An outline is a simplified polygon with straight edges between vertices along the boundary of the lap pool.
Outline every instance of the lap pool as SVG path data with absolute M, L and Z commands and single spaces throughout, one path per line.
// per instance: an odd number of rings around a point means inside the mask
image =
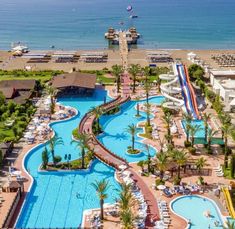
M 220 211 L 216 205 L 213 201 L 207 198 L 201 197 L 196 195 L 192 195 L 190 196 L 183 196 L 176 199 L 171 202 L 171 205 L 172 211 L 187 221 L 190 220 L 192 224 L 187 228 L 194 229 L 205 229 L 209 228 L 214 229 L 219 228 L 223 228 L 223 220 Z M 210 213 L 210 217 L 206 217 L 205 214 L 208 210 Z M 216 220 L 219 224 L 220 225 L 215 225 Z

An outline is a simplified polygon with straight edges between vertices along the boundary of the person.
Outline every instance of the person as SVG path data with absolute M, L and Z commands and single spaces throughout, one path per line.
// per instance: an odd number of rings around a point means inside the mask
M 80 195 L 77 191 L 76 196 L 77 200 L 80 196 Z
M 188 222 L 189 225 L 191 225 L 191 219 L 189 219 Z

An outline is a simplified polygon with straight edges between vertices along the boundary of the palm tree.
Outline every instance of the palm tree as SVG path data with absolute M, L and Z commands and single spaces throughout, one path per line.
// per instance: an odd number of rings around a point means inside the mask
M 186 137 L 186 141 L 189 142 L 190 128 L 191 128 L 192 116 L 189 114 L 185 113 L 183 114 L 183 118 L 185 121 L 185 127 Z
M 207 144 L 208 150 L 210 153 L 211 149 L 211 145 L 212 139 L 218 132 L 217 130 L 209 129 L 208 131 L 208 135 Z
M 223 226 L 223 229 L 234 229 L 235 227 L 235 222 L 227 221 L 226 224 L 226 226 Z
M 107 193 L 106 193 L 110 186 L 109 185 L 109 181 L 105 179 L 104 179 L 100 181 L 98 181 L 96 180 L 95 182 L 91 184 L 94 188 L 96 190 L 97 196 L 99 197 L 100 203 L 100 207 L 101 213 L 100 217 L 102 221 L 104 218 L 104 213 L 103 209 L 104 201 L 108 196 Z
M 200 157 L 196 162 L 195 164 L 198 170 L 199 174 L 200 174 L 202 169 L 206 164 L 206 159 L 204 157 Z
M 121 212 L 120 215 L 121 222 L 123 226 L 124 229 L 130 229 L 134 228 L 134 223 L 135 217 L 134 219 L 133 214 L 130 209 L 129 210 Z
M 149 103 L 149 92 L 151 89 L 151 83 L 149 81 L 150 72 L 150 68 L 148 67 L 144 67 L 143 70 L 143 72 L 145 76 L 144 88 L 146 95 L 146 101 L 148 105 Z
M 152 87 L 150 83 L 151 82 L 145 81 L 144 85 L 144 89 L 146 94 L 146 103 L 149 104 L 149 93 Z
M 195 136 L 198 131 L 202 129 L 201 128 L 199 125 L 194 125 L 196 126 L 191 125 L 190 128 L 191 142 L 192 147 L 194 147 Z
M 137 132 L 137 128 L 136 125 L 132 124 L 130 125 L 128 125 L 127 130 L 127 132 L 131 135 L 132 139 L 132 151 L 136 150 L 135 149 L 134 145 L 135 147 L 135 136 Z
M 135 88 L 136 90 L 136 84 L 137 76 L 140 71 L 140 69 L 141 69 L 139 64 L 132 64 L 129 69 L 129 73 L 132 75 L 133 83 L 133 88 L 132 92 L 134 93 L 136 92 Z
M 121 190 L 119 194 L 119 201 L 118 199 L 120 211 L 125 211 L 129 209 L 131 205 L 132 206 L 134 202 L 134 200 L 133 196 L 131 192 L 131 188 L 130 184 L 128 184 L 122 183 L 121 186 Z
M 209 122 L 211 114 L 209 113 L 210 114 L 204 113 L 203 116 L 203 120 L 205 128 L 205 142 L 207 142 L 207 138 L 209 126 Z
M 55 147 L 58 145 L 63 145 L 64 143 L 61 137 L 59 137 L 56 135 L 54 135 L 54 136 L 50 138 L 48 144 L 49 142 L 49 146 L 53 161 L 54 166 L 56 162 L 55 159 L 55 152 L 54 154 L 55 150 Z
M 144 104 L 146 111 L 146 116 L 147 122 L 147 126 L 150 126 L 151 125 L 150 122 L 151 106 L 151 104 L 147 103 Z
M 116 81 L 117 89 L 117 93 L 121 92 L 120 91 L 121 79 L 121 74 L 123 74 L 123 69 L 121 65 L 113 65 L 112 68 L 112 72 L 115 77 Z
M 84 169 L 85 167 L 85 159 L 86 149 L 88 149 L 88 144 L 90 137 L 88 134 L 83 134 L 85 133 L 80 134 L 80 132 L 77 137 L 76 136 L 77 140 L 73 140 L 72 139 L 71 144 L 76 144 L 76 148 L 80 148 L 81 152 L 81 157 L 82 161 L 81 168 Z
M 179 180 L 180 178 L 180 173 L 181 167 L 185 165 L 187 163 L 188 157 L 187 153 L 184 152 L 176 149 L 175 149 L 171 151 L 170 154 L 173 160 L 177 165 L 177 176 Z
M 160 172 L 160 176 L 161 182 L 164 176 L 164 174 L 168 167 L 169 161 L 168 155 L 165 153 L 158 153 L 156 157 L 156 164 L 157 168 Z
M 52 115 L 54 113 L 55 103 L 55 99 L 54 99 L 58 91 L 58 90 L 53 87 L 49 85 L 46 87 L 46 89 L 48 94 L 49 94 L 51 102 L 50 109 L 51 107 L 51 111 Z
M 91 113 L 94 115 L 95 115 L 96 120 L 97 124 L 97 127 L 100 132 L 100 121 L 99 123 L 100 118 L 103 113 L 103 109 L 99 106 L 96 107 L 92 107 L 91 109 Z
M 136 111 L 137 109 L 136 117 L 140 117 L 139 103 L 140 98 L 138 97 L 137 96 L 136 101 L 137 105 L 136 103 L 137 108 Z
M 221 128 L 222 135 L 224 143 L 224 164 L 227 169 L 228 163 L 227 164 L 228 153 L 228 136 L 232 129 L 230 125 L 226 124 L 223 124 Z
M 150 172 L 151 168 L 151 161 L 150 148 L 148 144 L 145 144 L 144 146 L 147 152 L 147 158 L 146 162 L 148 167 L 148 174 Z
M 171 136 L 170 125 L 172 120 L 172 116 L 168 111 L 163 117 L 163 121 L 165 122 L 167 130 L 167 140 L 170 145 L 171 142 Z

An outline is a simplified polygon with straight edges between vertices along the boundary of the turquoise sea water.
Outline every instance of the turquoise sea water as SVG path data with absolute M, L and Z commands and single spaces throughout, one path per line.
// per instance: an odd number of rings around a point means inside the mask
M 118 193 L 119 186 L 114 177 L 114 169 L 109 167 L 97 160 L 95 160 L 89 171 L 65 172 L 39 172 L 38 170 L 42 160 L 41 154 L 45 146 L 41 144 L 29 152 L 25 159 L 24 165 L 34 179 L 33 185 L 29 195 L 27 196 L 26 201 L 17 223 L 17 228 L 76 228 L 81 224 L 83 210 L 99 207 L 99 202 L 94 189 L 90 184 L 97 180 L 105 179 L 109 181 L 110 187 L 108 191 L 108 197 L 104 202 L 114 203 Z M 142 160 L 147 158 L 146 153 L 133 157 L 125 155 L 125 151 L 131 142 L 131 138 L 124 131 L 128 124 L 140 122 L 133 116 L 137 112 L 134 108 L 135 102 L 130 102 L 126 106 L 122 106 L 120 113 L 111 118 L 111 116 L 104 116 L 101 121 L 104 126 L 105 133 L 101 139 L 105 145 L 117 154 L 126 158 L 129 162 Z M 65 153 L 70 153 L 73 159 L 80 157 L 79 149 L 76 149 L 75 146 L 70 144 L 72 130 L 77 127 L 84 114 L 94 106 L 101 104 L 106 96 L 106 91 L 97 90 L 91 98 L 80 98 L 76 97 L 68 98 L 60 98 L 59 102 L 64 105 L 76 108 L 79 112 L 77 116 L 69 120 L 50 124 L 57 135 L 63 139 L 64 145 L 55 146 L 55 154 L 60 156 L 64 159 Z M 150 102 L 160 104 L 164 97 L 161 96 L 150 99 Z M 110 137 L 111 133 L 119 137 L 119 133 L 126 135 L 126 138 Z M 136 144 L 140 149 L 144 149 L 143 145 L 136 138 Z M 156 153 L 152 148 L 150 154 L 152 155 Z M 115 149 L 117 145 L 121 146 L 119 150 Z M 143 118 L 140 120 L 145 120 L 145 116 L 142 112 Z M 77 192 L 80 195 L 77 197 Z M 118 128 L 113 126 L 119 126 Z
M 134 25 L 143 36 L 138 47 L 151 48 L 196 48 L 209 49 L 214 48 L 235 49 L 235 0 L 134 0 L 49 0 L 0 0 L 0 49 L 9 49 L 11 42 L 21 41 L 27 43 L 31 49 L 48 49 L 52 44 L 58 49 L 76 49 L 80 48 L 84 49 L 107 48 L 107 43 L 104 38 L 104 34 L 108 27 L 112 26 L 116 28 L 127 28 Z M 134 7 L 134 13 L 140 18 L 130 20 L 126 7 L 130 4 Z M 120 26 L 120 21 L 124 21 L 124 25 Z
M 200 197 L 201 196 L 195 196 L 191 195 L 193 196 L 183 196 L 173 201 L 171 206 L 174 212 L 179 215 L 183 217 L 187 220 L 191 220 L 191 224 L 190 229 L 205 229 L 209 228 L 213 229 L 218 228 L 222 228 L 223 223 L 222 219 L 221 214 L 213 202 L 208 199 Z M 204 212 L 207 212 L 205 211 L 210 211 L 210 213 L 211 217 L 208 217 L 204 216 Z M 220 226 L 215 226 L 214 222 L 219 221 Z

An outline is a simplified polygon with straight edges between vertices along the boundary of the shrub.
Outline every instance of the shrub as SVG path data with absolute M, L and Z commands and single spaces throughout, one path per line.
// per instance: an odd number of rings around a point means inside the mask
M 49 157 L 48 152 L 46 146 L 44 150 L 42 153 L 42 168 L 45 169 L 47 168 L 48 160 L 49 162 Z
M 79 136 L 78 132 L 78 128 L 75 128 L 72 132 L 73 137 L 76 139 L 78 139 L 78 134 Z
M 55 163 L 59 163 L 62 159 L 61 156 L 57 155 L 54 157 L 54 159 Z
M 191 142 L 190 141 L 186 141 L 186 139 L 184 142 L 184 146 L 187 148 L 191 146 Z
M 190 147 L 192 146 L 188 147 L 188 152 L 193 155 L 197 154 L 196 153 L 196 148 L 194 147 Z

